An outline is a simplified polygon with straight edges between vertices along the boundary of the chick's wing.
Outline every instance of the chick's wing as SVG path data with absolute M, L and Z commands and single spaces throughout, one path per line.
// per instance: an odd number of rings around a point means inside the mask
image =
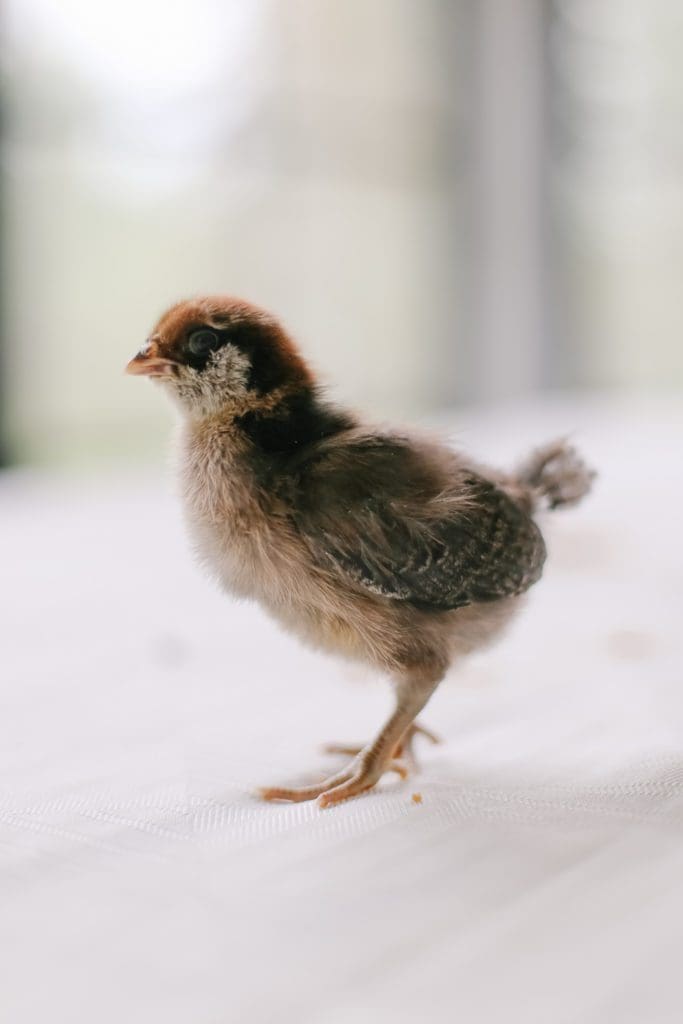
M 522 593 L 539 578 L 546 552 L 541 535 L 533 520 L 506 492 L 477 473 L 445 459 L 443 465 L 406 439 L 366 435 L 322 448 L 300 463 L 296 478 L 296 499 L 291 506 L 291 517 L 297 531 L 305 539 L 314 561 L 360 589 L 426 609 L 445 610 Z

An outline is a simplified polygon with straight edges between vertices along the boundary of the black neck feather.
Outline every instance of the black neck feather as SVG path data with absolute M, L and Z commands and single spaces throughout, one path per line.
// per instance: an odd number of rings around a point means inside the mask
M 286 457 L 297 454 L 306 447 L 350 428 L 354 425 L 352 417 L 324 403 L 313 390 L 305 389 L 284 398 L 273 410 L 249 412 L 237 419 L 236 423 L 257 449 L 265 455 Z

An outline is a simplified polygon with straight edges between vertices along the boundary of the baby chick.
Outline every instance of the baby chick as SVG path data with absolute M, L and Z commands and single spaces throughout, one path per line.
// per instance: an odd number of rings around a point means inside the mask
M 541 448 L 511 476 L 489 470 L 440 444 L 403 433 L 378 430 L 324 400 L 312 374 L 289 335 L 272 315 L 244 301 L 219 295 L 180 302 L 163 315 L 126 372 L 155 378 L 176 402 L 182 417 L 181 478 L 187 521 L 201 560 L 228 592 L 256 600 L 281 623 L 311 644 L 370 664 L 394 678 L 396 709 L 372 742 L 356 750 L 348 768 L 317 785 L 300 788 L 273 787 L 260 790 L 264 799 L 298 801 L 317 798 L 323 808 L 371 789 L 386 771 L 408 772 L 403 755 L 420 727 L 414 722 L 452 663 L 495 638 L 521 605 L 521 596 L 541 575 L 546 548 L 532 514 L 543 502 L 552 508 L 575 503 L 587 492 L 593 475 L 563 441 Z

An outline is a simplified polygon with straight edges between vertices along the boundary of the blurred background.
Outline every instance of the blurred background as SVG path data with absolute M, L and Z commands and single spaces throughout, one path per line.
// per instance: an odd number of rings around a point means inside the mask
M 122 368 L 165 305 L 196 292 L 217 291 L 240 294 L 279 313 L 338 395 L 381 416 L 426 416 L 465 402 L 499 402 L 556 390 L 679 391 L 683 382 L 681 291 L 683 255 L 683 7 L 674 0 L 372 0 L 117 0 L 117 4 L 69 0 L 7 0 L 3 28 L 1 381 L 3 458 L 6 463 L 88 464 L 109 459 L 151 460 L 164 450 L 171 413 L 161 395 L 122 376 Z

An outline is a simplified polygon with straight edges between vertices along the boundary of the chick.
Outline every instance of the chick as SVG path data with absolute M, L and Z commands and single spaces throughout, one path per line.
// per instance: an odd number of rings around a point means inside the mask
M 390 675 L 395 684 L 396 707 L 374 740 L 362 748 L 343 748 L 354 756 L 347 768 L 316 785 L 299 788 L 269 787 L 260 791 L 265 800 L 315 800 L 324 808 L 371 789 L 388 769 L 406 776 L 413 735 L 425 731 L 415 721 L 452 663 L 493 640 L 520 607 L 522 594 L 541 577 L 546 548 L 532 513 L 544 503 L 552 508 L 575 503 L 588 491 L 593 476 L 570 447 L 559 441 L 536 452 L 512 475 L 491 471 L 443 445 L 405 433 L 380 431 L 323 399 L 312 373 L 284 328 L 268 312 L 231 297 L 206 297 L 178 303 L 162 316 L 143 347 L 127 366 L 127 373 L 150 376 L 163 386 L 180 410 L 182 423 L 180 469 L 186 518 L 199 558 L 228 592 L 258 601 L 274 618 L 309 644 L 365 662 Z

